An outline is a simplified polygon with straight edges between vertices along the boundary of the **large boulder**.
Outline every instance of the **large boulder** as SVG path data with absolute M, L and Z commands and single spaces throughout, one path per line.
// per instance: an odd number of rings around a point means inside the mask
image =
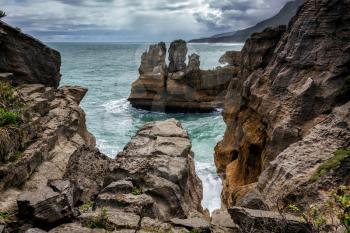
M 97 148 L 91 147 L 82 146 L 72 154 L 67 165 L 63 178 L 71 180 L 76 182 L 78 186 L 82 191 L 81 200 L 83 202 L 87 202 L 92 199 L 103 189 L 104 179 L 107 173 L 108 167 L 110 160 L 107 156 L 101 153 Z
M 59 221 L 65 219 L 67 220 L 73 217 L 77 214 L 75 211 L 74 207 L 78 200 L 80 195 L 80 191 L 77 187 L 75 183 L 69 181 L 59 180 L 49 181 L 49 185 L 34 191 L 27 191 L 22 193 L 19 197 L 17 201 L 18 207 L 18 211 L 21 218 L 29 219 L 38 222 L 42 224 L 52 224 Z
M 21 32 L 19 29 L 11 27 L 2 21 L 0 21 L 0 48 L 1 52 L 0 57 L 0 73 L 11 73 L 13 74 L 6 79 L 14 84 L 43 84 L 43 85 L 57 88 L 61 77 L 60 70 L 61 60 L 60 53 L 48 47 L 38 40 Z
M 303 221 L 299 218 L 289 214 L 281 214 L 277 212 L 248 209 L 239 207 L 233 207 L 228 210 L 232 218 L 236 224 L 240 227 L 242 232 L 268 233 L 278 233 L 282 232 L 289 233 L 307 233 L 311 232 L 308 225 Z
M 175 217 L 184 218 L 194 211 L 201 212 L 202 188 L 201 182 L 195 173 L 193 154 L 191 151 L 191 143 L 185 130 L 183 130 L 179 122 L 173 119 L 168 121 L 147 123 L 131 140 L 126 146 L 122 152 L 117 155 L 115 162 L 110 164 L 110 177 L 108 177 L 106 182 L 114 186 L 116 182 L 132 185 L 132 191 L 128 194 L 120 193 L 122 189 L 116 190 L 115 192 L 105 191 L 98 196 L 98 201 L 104 204 L 112 201 L 114 206 L 122 206 L 129 205 L 129 209 L 140 214 L 139 210 L 145 212 L 151 217 L 156 217 L 162 220 L 168 220 Z M 116 197 L 115 193 L 119 193 Z

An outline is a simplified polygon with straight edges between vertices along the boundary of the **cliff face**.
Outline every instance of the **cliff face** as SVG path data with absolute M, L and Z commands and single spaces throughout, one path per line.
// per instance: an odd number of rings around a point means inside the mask
M 1 53 L 0 67 L 6 67 L 0 75 L 0 232 L 57 232 L 143 232 L 188 232 L 194 228 L 207 233 L 213 227 L 235 232 L 238 228 L 232 221 L 222 226 L 215 220 L 211 226 L 209 217 L 202 208 L 202 184 L 195 172 L 194 157 L 188 135 L 179 122 L 173 119 L 162 122 L 148 123 L 137 133 L 115 159 L 110 159 L 95 148 L 95 137 L 88 132 L 85 122 L 85 115 L 79 104 L 88 90 L 81 87 L 57 87 L 60 62 L 58 53 L 30 37 L 2 23 L 2 32 L 7 31 L 1 39 L 1 48 L 6 48 L 5 53 Z M 146 75 L 156 71 L 158 80 L 164 78 L 163 71 L 166 71 L 165 58 L 165 46 L 159 44 L 150 49 L 151 53 L 144 54 L 140 68 L 140 74 Z M 177 44 L 172 52 L 170 64 L 175 71 L 184 70 L 198 71 L 198 56 L 191 56 L 189 66 L 185 67 L 183 56 L 185 46 L 177 50 Z M 228 212 L 217 212 L 216 219 L 229 218 Z
M 212 70 L 199 70 L 200 62 L 198 54 L 193 54 L 188 57 L 188 65 L 185 64 L 187 51 L 187 46 L 185 41 L 179 40 L 171 43 L 169 50 L 169 67 L 167 67 L 165 60 L 166 50 L 164 42 L 157 45 L 151 45 L 148 51 L 143 54 L 141 60 L 141 65 L 139 69 L 140 77 L 133 83 L 129 100 L 132 106 L 149 110 L 171 112 L 187 112 L 196 111 L 203 112 L 212 111 L 223 106 L 223 101 L 226 94 L 226 88 L 230 81 L 237 73 L 238 69 L 233 66 L 229 66 Z
M 291 22 L 287 30 L 283 35 L 281 28 L 274 33 L 263 33 L 253 35 L 246 43 L 241 54 L 241 71 L 239 76 L 231 81 L 226 98 L 225 107 L 223 114 L 227 127 L 224 138 L 216 147 L 215 161 L 224 183 L 223 198 L 223 203 L 229 206 L 241 203 L 241 198 L 254 187 L 261 172 L 265 170 L 259 181 L 258 187 L 253 192 L 263 192 L 265 197 L 259 200 L 275 200 L 288 194 L 287 186 L 296 186 L 309 179 L 318 166 L 327 159 L 332 157 L 337 149 L 343 147 L 349 147 L 349 124 L 348 120 L 349 106 L 343 104 L 349 101 L 349 92 L 344 89 L 350 73 L 349 63 L 350 59 L 349 29 L 350 21 L 349 9 L 350 5 L 348 1 L 330 0 L 326 1 L 310 0 L 305 3 Z M 296 149 L 304 142 L 308 144 L 308 149 Z M 335 137 L 330 136 L 338 130 L 341 136 Z M 323 133 L 317 136 L 313 135 L 321 128 Z M 341 127 L 337 129 L 334 122 L 338 122 Z M 296 166 L 300 169 L 292 171 Z M 311 159 L 314 152 L 316 157 Z M 276 158 L 275 162 L 268 164 Z M 274 39 L 270 38 L 275 33 Z M 295 171 L 300 171 L 298 176 Z M 313 137 L 318 139 L 309 139 Z
M 14 75 L 10 78 L 13 84 L 21 84 L 25 83 L 30 84 L 43 84 L 43 85 L 57 88 L 61 77 L 60 72 L 61 59 L 59 53 L 43 44 L 39 41 L 25 34 L 21 33 L 20 29 L 16 29 L 1 21 L 0 22 L 0 73 L 11 73 Z M 0 76 L 0 80 L 7 79 L 5 75 Z

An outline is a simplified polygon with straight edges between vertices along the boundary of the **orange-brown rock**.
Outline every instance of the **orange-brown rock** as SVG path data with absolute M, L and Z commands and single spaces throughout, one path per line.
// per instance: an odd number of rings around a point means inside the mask
M 239 76 L 232 79 L 227 94 L 223 114 L 227 127 L 224 138 L 216 147 L 215 161 L 220 175 L 225 183 L 222 195 L 224 205 L 231 206 L 239 203 L 243 196 L 252 189 L 262 171 L 270 167 L 269 163 L 295 143 L 308 137 L 317 125 L 332 114 L 332 110 L 337 106 L 349 101 L 349 94 L 345 89 L 345 81 L 350 74 L 350 45 L 349 40 L 345 39 L 350 37 L 349 27 L 350 23 L 350 1 L 320 0 L 308 0 L 301 8 L 291 22 L 285 34 L 283 27 L 265 30 L 261 33 L 255 34 L 247 41 L 241 53 L 241 71 Z M 310 141 L 321 148 L 323 143 L 334 146 L 324 154 L 320 155 L 320 159 L 307 160 L 310 151 L 306 149 L 302 151 L 300 156 L 284 156 L 284 163 L 291 165 L 302 159 L 308 168 L 308 173 L 304 175 L 304 179 L 310 177 L 312 173 L 326 158 L 330 158 L 337 147 L 346 146 L 347 135 L 349 129 L 346 120 L 342 120 L 343 129 L 338 141 L 330 136 L 328 140 Z M 253 192 L 264 192 L 264 199 L 277 199 L 282 192 L 275 191 L 270 197 L 272 188 L 266 191 L 263 183 L 272 183 L 289 179 L 297 174 L 287 172 L 290 176 L 279 176 L 274 168 L 270 168 L 264 175 L 265 182 L 259 181 L 258 188 Z M 309 145 L 311 149 L 319 147 Z M 343 105 L 342 110 L 348 105 Z M 288 195 L 287 191 L 282 195 Z M 288 169 L 287 165 L 283 169 Z M 284 190 L 280 188 L 275 190 Z

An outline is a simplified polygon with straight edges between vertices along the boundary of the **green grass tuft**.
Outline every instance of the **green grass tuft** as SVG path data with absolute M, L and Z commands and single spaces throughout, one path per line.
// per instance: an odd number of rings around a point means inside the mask
M 14 163 L 23 157 L 23 152 L 19 151 L 17 151 L 14 155 L 9 158 L 8 161 L 5 162 Z
M 15 214 L 14 212 L 6 211 L 0 211 L 0 220 L 4 221 L 5 223 L 10 221 L 11 219 L 12 218 L 13 218 Z
M 12 125 L 16 126 L 18 123 L 20 119 L 19 114 L 14 112 L 10 112 L 2 108 L 0 108 L 0 127 L 3 127 L 8 125 Z
M 321 178 L 322 176 L 326 174 L 330 171 L 339 166 L 344 159 L 350 156 L 350 149 L 340 149 L 336 151 L 334 156 L 326 161 L 318 167 L 316 171 L 311 178 L 310 181 L 315 182 Z
M 138 187 L 133 187 L 132 192 L 133 195 L 139 195 L 143 194 L 143 192 L 142 188 Z
M 108 222 L 108 214 L 107 209 L 103 208 L 101 211 L 101 214 L 96 218 L 89 220 L 84 226 L 91 229 L 104 229 L 108 231 L 112 231 L 114 230 L 112 225 Z
M 86 212 L 92 208 L 94 206 L 95 202 L 93 201 L 89 201 L 79 207 L 79 210 L 82 212 Z

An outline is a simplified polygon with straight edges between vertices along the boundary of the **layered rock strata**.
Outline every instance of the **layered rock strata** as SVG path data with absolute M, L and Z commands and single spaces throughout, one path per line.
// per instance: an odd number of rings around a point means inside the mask
M 334 156 L 335 151 L 340 148 L 349 148 L 349 104 L 349 92 L 346 88 L 350 73 L 350 44 L 346 38 L 350 37 L 348 28 L 350 24 L 350 5 L 348 1 L 326 0 L 328 1 L 308 0 L 301 8 L 291 22 L 286 32 L 284 28 L 268 29 L 261 33 L 253 35 L 246 43 L 241 53 L 240 73 L 237 78 L 232 78 L 227 94 L 223 114 L 227 127 L 224 138 L 216 147 L 215 161 L 219 172 L 224 181 L 224 189 L 222 195 L 223 203 L 227 206 L 238 204 L 254 208 L 274 208 L 278 200 L 283 199 L 299 188 L 300 199 L 306 193 L 300 193 L 300 189 L 308 181 L 319 166 L 328 159 Z M 338 184 L 346 184 L 346 176 Z
M 20 29 L 14 28 L 1 21 L 0 22 L 0 73 L 6 73 L 13 74 L 11 80 L 15 84 L 41 84 L 52 87 L 58 87 L 61 75 L 60 72 L 61 58 L 58 52 L 48 47 L 36 39 L 32 38 L 32 37 L 21 32 Z M 1 75 L 0 76 L 0 80 L 2 80 Z
M 166 66 L 165 58 L 166 52 L 165 43 L 160 43 L 156 45 L 151 45 L 148 51 L 143 54 L 141 60 L 141 65 L 139 70 L 140 76 L 132 85 L 131 93 L 129 99 L 131 105 L 135 107 L 149 110 L 171 112 L 204 112 L 213 111 L 218 108 L 223 107 L 223 102 L 227 87 L 232 77 L 236 75 L 238 71 L 237 67 L 231 66 L 223 67 L 212 70 L 201 70 L 199 56 L 196 54 L 191 54 L 188 58 L 188 65 L 185 64 L 188 49 L 185 41 L 178 40 L 171 43 L 169 50 L 169 67 Z M 147 69 L 145 69 L 145 64 L 147 64 Z

